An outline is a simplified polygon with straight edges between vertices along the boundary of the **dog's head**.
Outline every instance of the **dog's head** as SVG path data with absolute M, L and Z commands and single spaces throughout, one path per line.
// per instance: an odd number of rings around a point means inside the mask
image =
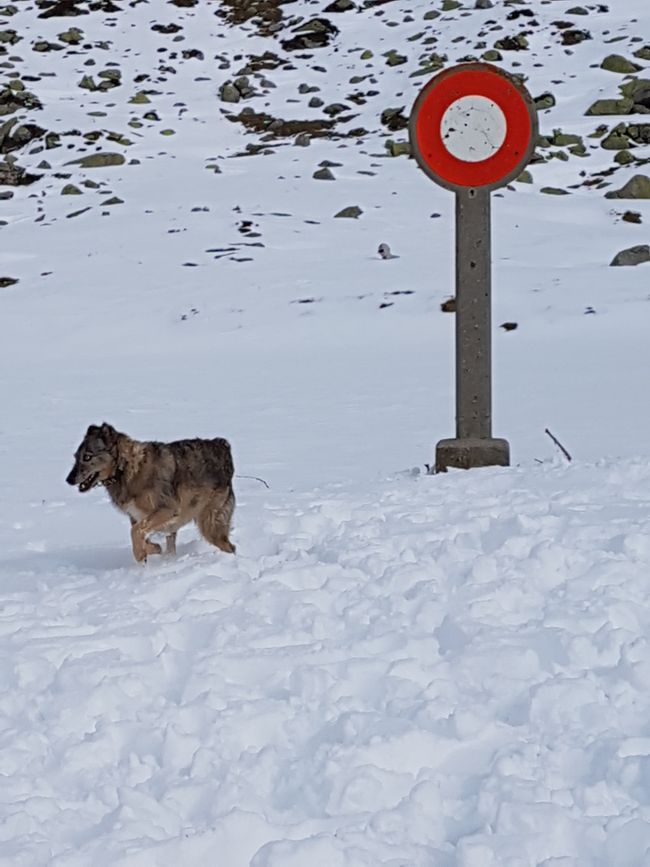
M 101 426 L 91 425 L 88 429 L 74 456 L 74 465 L 66 479 L 67 483 L 78 487 L 80 492 L 85 492 L 115 475 L 117 455 L 117 444 L 118 432 L 110 425 L 104 422 Z

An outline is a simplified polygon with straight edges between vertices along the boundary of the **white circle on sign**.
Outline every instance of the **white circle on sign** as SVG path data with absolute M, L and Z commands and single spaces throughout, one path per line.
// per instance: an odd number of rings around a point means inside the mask
M 442 117 L 440 130 L 442 141 L 445 147 L 453 156 L 462 161 L 474 163 L 486 160 L 498 152 L 505 140 L 507 132 L 507 124 L 505 116 L 499 105 L 490 99 L 479 95 L 467 95 L 458 99 L 448 107 Z

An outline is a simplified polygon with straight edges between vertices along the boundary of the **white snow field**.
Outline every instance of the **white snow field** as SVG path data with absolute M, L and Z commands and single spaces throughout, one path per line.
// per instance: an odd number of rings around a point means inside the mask
M 359 2 L 343 11 L 327 11 L 327 2 L 260 3 L 251 18 L 243 0 L 15 0 L 0 8 L 0 685 L 0 866 L 17 867 L 646 867 L 650 864 L 650 414 L 648 406 L 650 266 L 609 267 L 618 251 L 650 242 L 648 200 L 604 197 L 650 171 L 645 104 L 618 106 L 625 115 L 585 116 L 596 99 L 620 99 L 619 86 L 650 79 L 649 0 L 502 2 Z M 539 118 L 543 136 L 529 179 L 493 194 L 495 434 L 511 441 L 513 467 L 427 476 L 437 439 L 453 434 L 453 316 L 439 308 L 453 293 L 453 195 L 434 186 L 406 156 L 389 156 L 407 132 L 386 127 L 385 109 L 408 111 L 423 82 L 422 60 L 445 66 L 498 49 L 502 68 L 523 74 L 532 95 L 553 94 Z M 181 532 L 178 557 L 132 562 L 127 519 L 113 510 L 101 488 L 82 496 L 64 482 L 85 427 L 105 420 L 140 440 L 223 435 L 232 441 L 236 468 L 235 558 L 212 549 L 190 528 Z M 313 17 L 338 28 L 317 47 L 287 45 Z M 637 65 L 630 75 L 600 68 L 612 52 Z M 265 113 L 257 133 L 228 118 L 243 112 Z M 116 164 L 89 168 L 70 161 L 107 152 Z M 549 426 L 574 457 L 568 464 L 543 431 Z M 38 180 L 15 186 L 11 159 Z M 237 104 L 219 98 L 245 74 Z M 277 120 L 316 121 L 315 127 L 282 129 Z M 362 209 L 358 218 L 334 218 L 350 205 Z M 396 258 L 381 260 L 378 244 L 388 243 Z M 611 150 L 611 132 L 631 141 Z M 329 167 L 334 180 L 312 178 Z

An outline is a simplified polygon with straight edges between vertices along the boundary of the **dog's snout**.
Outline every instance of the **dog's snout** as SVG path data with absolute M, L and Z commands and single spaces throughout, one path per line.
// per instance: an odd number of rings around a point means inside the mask
M 76 475 L 75 468 L 73 468 L 70 472 L 66 478 L 66 482 L 71 485 L 75 485 L 75 479 Z

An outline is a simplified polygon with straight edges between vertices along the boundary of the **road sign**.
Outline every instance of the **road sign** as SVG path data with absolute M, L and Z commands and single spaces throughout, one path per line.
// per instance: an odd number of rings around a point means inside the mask
M 509 464 L 509 445 L 506 440 L 492 438 L 491 409 L 491 243 L 490 191 L 513 181 L 530 161 L 537 139 L 537 116 L 533 101 L 521 83 L 497 67 L 484 63 L 466 63 L 445 70 L 429 81 L 420 92 L 411 111 L 409 126 L 411 150 L 421 168 L 435 182 L 456 193 L 456 438 L 439 441 L 436 450 L 436 471 L 444 471 L 450 466 L 463 468 Z
M 416 159 L 425 172 L 438 184 L 453 190 L 482 187 L 492 189 L 513 181 L 528 162 L 536 144 L 537 134 L 536 110 L 529 94 L 519 82 L 498 68 L 484 63 L 466 63 L 443 71 L 430 80 L 417 97 L 410 118 L 411 147 Z

